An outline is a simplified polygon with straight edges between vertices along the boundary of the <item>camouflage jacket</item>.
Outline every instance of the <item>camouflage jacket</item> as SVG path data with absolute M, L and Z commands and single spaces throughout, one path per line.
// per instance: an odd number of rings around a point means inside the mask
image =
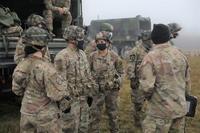
M 99 55 L 98 51 L 92 52 L 89 59 L 90 63 L 91 71 L 94 78 L 97 84 L 98 82 L 100 89 L 100 91 L 105 91 L 105 89 L 115 89 L 115 83 L 117 83 L 119 85 L 118 88 L 120 87 L 122 79 L 123 71 L 123 66 L 121 58 L 113 51 L 108 50 L 108 51 L 107 55 L 103 57 Z M 116 78 L 119 82 L 115 82 Z
M 34 114 L 38 113 L 41 109 L 48 107 L 50 105 L 54 104 L 55 107 L 57 107 L 55 101 L 59 101 L 63 99 L 64 97 L 69 96 L 69 92 L 66 80 L 58 74 L 56 70 L 53 66 L 53 65 L 40 58 L 34 57 L 29 56 L 19 63 L 15 69 L 13 74 L 12 89 L 12 90 L 16 95 L 23 96 L 22 104 L 21 109 L 21 113 L 28 114 Z
M 136 45 L 130 52 L 128 56 L 128 66 L 126 72 L 126 73 L 128 77 L 128 79 L 130 79 L 134 78 L 134 79 L 138 77 L 139 79 L 139 71 L 138 73 L 139 67 L 144 57 L 148 52 L 148 51 L 142 44 L 142 42 L 138 42 L 138 44 L 136 44 Z
M 141 75 L 140 80 L 140 84 L 139 89 L 143 91 L 146 98 L 149 102 L 147 110 L 147 114 L 163 118 L 168 118 L 172 119 L 184 116 L 186 113 L 186 101 L 185 97 L 188 92 L 189 94 L 190 86 L 190 78 L 189 67 L 187 59 L 180 51 L 169 43 L 159 45 L 155 46 L 152 51 L 147 54 L 144 58 L 140 68 Z
M 51 10 L 57 12 L 58 12 L 58 7 L 63 8 L 64 7 L 68 9 L 66 10 L 69 10 L 71 5 L 71 0 L 44 0 L 44 4 L 45 4 L 47 10 Z
M 21 39 L 20 37 L 17 43 L 15 52 L 14 59 L 14 60 L 17 65 L 20 61 L 24 60 L 25 56 L 25 51 L 24 50 L 25 46 L 22 41 L 22 37 Z M 48 46 L 45 54 L 45 59 L 49 61 L 51 61 L 50 54 L 49 53 Z
M 74 49 L 67 47 L 69 48 L 64 49 L 57 54 L 54 61 L 55 66 L 58 71 L 67 79 L 69 84 L 72 86 L 73 86 L 74 90 L 72 90 L 74 94 L 74 96 L 81 96 L 92 95 L 96 93 L 97 86 L 96 85 L 91 75 L 91 74 L 88 61 L 86 56 L 84 52 L 81 50 Z
M 93 46 L 95 42 L 93 41 L 89 42 L 86 46 L 86 47 L 84 51 L 86 54 L 89 60 L 89 58 L 90 54 L 95 51 L 97 50 L 95 46 Z

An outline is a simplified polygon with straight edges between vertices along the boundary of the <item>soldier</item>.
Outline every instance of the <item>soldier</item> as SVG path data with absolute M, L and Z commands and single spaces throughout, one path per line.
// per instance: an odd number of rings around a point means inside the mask
M 173 39 L 174 37 L 174 39 L 180 34 L 178 32 L 183 28 L 177 23 L 169 23 L 168 26 L 171 34 L 170 38 Z M 174 44 L 174 43 L 171 39 L 170 42 L 173 46 Z
M 96 51 L 96 45 L 95 40 L 89 39 L 88 38 L 88 43 L 85 50 L 84 51 L 86 54 L 89 59 L 90 54 L 95 51 Z
M 42 28 L 46 30 L 47 29 L 46 26 L 44 18 L 39 15 L 33 14 L 32 14 L 28 17 L 27 22 L 28 27 L 34 26 Z M 16 48 L 16 49 L 14 57 L 14 60 L 16 63 L 17 64 L 24 59 L 25 55 L 25 51 L 24 50 L 25 44 L 23 44 L 22 40 L 22 36 L 21 39 L 20 37 L 17 43 Z M 48 47 L 47 47 L 45 55 L 45 58 L 50 61 L 51 59 L 50 60 L 50 56 L 49 52 Z
M 71 1 L 72 0 L 44 0 L 44 3 L 46 7 L 46 11 L 45 9 L 44 14 L 47 24 L 47 27 L 52 33 L 53 29 L 53 19 L 56 17 L 60 18 L 61 20 L 62 18 L 61 26 L 62 24 L 62 32 L 63 32 L 65 28 L 71 24 L 72 18 L 70 11 Z
M 20 110 L 21 114 L 20 127 L 21 133 L 39 133 L 43 132 L 50 133 L 61 133 L 60 122 L 58 118 L 59 112 L 56 101 L 62 101 L 66 103 L 66 104 L 70 102 L 70 93 L 69 91 L 70 89 L 65 79 L 59 75 L 53 65 L 48 62 L 44 59 L 44 56 L 48 42 L 48 32 L 38 27 L 31 27 L 25 31 L 23 38 L 22 38 L 25 45 L 25 54 L 26 58 L 18 64 L 13 73 L 12 90 L 15 94 L 19 96 L 23 96 L 22 105 Z M 69 103 L 67 108 L 65 109 L 69 108 Z
M 100 125 L 101 113 L 103 108 L 104 102 L 106 107 L 106 112 L 109 117 L 110 133 L 115 133 L 119 132 L 118 117 L 118 112 L 117 99 L 119 91 L 121 85 L 123 70 L 122 61 L 120 57 L 113 51 L 109 50 L 109 47 L 111 43 L 111 37 L 109 32 L 103 31 L 97 34 L 95 39 L 97 46 L 98 50 L 92 53 L 91 54 L 89 60 L 92 74 L 96 82 L 99 86 L 98 94 L 94 97 L 94 100 L 91 107 L 91 121 L 90 128 L 89 132 L 94 133 L 99 133 L 100 131 Z
M 178 32 L 183 28 L 177 23 L 169 23 L 168 26 L 171 34 L 171 38 L 176 38 L 178 36 Z
M 170 32 L 167 26 L 162 24 L 155 24 L 152 31 L 151 36 L 152 40 L 155 45 L 152 50 L 145 56 L 141 64 L 140 69 L 140 80 L 139 78 L 140 84 L 139 89 L 143 92 L 142 94 L 148 102 L 148 105 L 146 113 L 146 117 L 143 122 L 142 128 L 144 133 L 166 133 L 171 132 L 184 133 L 185 123 L 185 116 L 187 111 L 186 96 L 189 92 L 190 88 L 190 78 L 189 67 L 187 59 L 180 51 L 169 43 L 170 37 Z
M 130 86 L 132 91 L 131 92 L 131 101 L 133 105 L 133 112 L 134 122 L 136 127 L 141 128 L 141 120 L 144 114 L 143 114 L 142 110 L 143 104 L 141 104 L 141 101 L 144 101 L 144 99 L 145 98 L 137 96 L 139 95 L 139 70 L 138 70 L 141 63 L 144 57 L 150 50 L 152 46 L 152 44 L 150 36 L 150 32 L 146 31 L 147 32 L 143 32 L 139 38 L 140 39 L 136 42 L 136 46 L 129 52 L 128 61 L 127 74 L 128 78 L 130 81 Z
M 97 50 L 96 47 L 96 45 L 95 40 L 94 40 L 90 38 L 88 38 L 89 42 L 86 47 L 85 52 L 88 57 L 89 57 L 89 55 L 93 52 Z M 112 34 L 112 33 L 114 29 L 114 28 L 111 24 L 107 23 L 102 23 L 100 26 L 100 31 L 105 31 L 111 34 Z
M 95 90 L 90 90 L 98 87 L 95 87 L 95 83 L 91 76 L 89 65 L 87 58 L 84 52 L 78 48 L 82 48 L 83 41 L 84 37 L 84 30 L 81 28 L 77 26 L 70 26 L 65 29 L 63 36 L 66 40 L 68 45 L 67 44 L 67 48 L 64 49 L 57 54 L 55 58 L 55 66 L 60 73 L 68 80 L 69 84 L 73 86 L 74 87 L 74 91 L 75 93 L 73 97 L 73 101 L 70 114 L 67 114 L 63 113 L 61 117 L 63 121 L 63 131 L 67 133 L 72 132 L 78 133 L 79 132 L 84 133 L 88 132 L 89 112 L 88 113 L 89 109 L 87 102 L 87 96 L 91 96 L 93 91 Z M 70 129 L 70 128 L 67 122 L 75 120 L 75 125 L 74 129 Z

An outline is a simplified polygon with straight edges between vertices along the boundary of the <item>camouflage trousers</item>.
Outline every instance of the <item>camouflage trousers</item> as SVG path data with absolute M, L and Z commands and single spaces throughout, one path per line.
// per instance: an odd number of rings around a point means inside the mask
M 62 113 L 61 117 L 62 125 L 62 129 L 64 133 L 86 133 L 88 132 L 89 118 L 89 108 L 85 97 L 82 97 L 75 99 L 71 106 L 71 108 L 70 112 L 66 113 Z
M 46 108 L 40 111 L 39 113 L 32 115 L 21 114 L 20 127 L 20 133 L 53 133 L 59 133 L 63 132 L 61 130 L 60 123 L 58 110 L 55 109 L 57 108 L 51 107 L 50 108 Z
M 80 120 L 79 129 L 79 133 L 87 133 L 89 128 L 89 107 L 87 102 L 87 98 L 86 97 L 82 97 L 80 100 Z
M 142 124 L 143 132 L 146 133 L 185 133 L 185 117 L 178 118 L 174 119 L 170 119 L 160 118 L 152 116 L 147 115 L 145 119 Z
M 48 27 L 49 31 L 53 32 L 51 31 L 53 31 L 53 19 L 56 18 L 61 19 L 61 25 L 62 33 L 66 27 L 70 25 L 72 21 L 72 17 L 70 12 L 68 12 L 65 14 L 61 15 L 57 13 L 53 12 L 50 10 L 45 10 L 44 13 L 43 13 L 46 20 L 47 29 Z
M 113 133 L 117 133 L 119 132 L 118 117 L 118 106 L 117 104 L 118 90 L 114 90 L 116 91 L 107 91 L 104 93 L 99 93 L 98 96 L 96 96 L 94 97 L 92 105 L 90 109 L 90 118 L 89 133 L 100 133 L 100 124 L 103 107 L 103 106 L 105 102 L 106 114 L 108 115 L 109 119 L 110 132 Z
M 138 88 L 134 88 L 133 90 L 132 88 L 131 95 L 131 100 L 133 107 L 133 115 L 135 127 L 142 129 L 141 128 L 141 123 L 144 118 L 145 113 L 144 112 L 142 109 L 143 105 L 144 97 L 139 97 L 139 94 L 140 92 Z

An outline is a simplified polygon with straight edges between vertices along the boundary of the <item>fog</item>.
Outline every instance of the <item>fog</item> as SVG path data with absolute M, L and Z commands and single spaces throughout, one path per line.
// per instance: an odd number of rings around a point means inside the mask
M 175 41 L 177 45 L 178 46 L 184 49 L 193 49 L 200 48 L 200 1 L 198 0 L 83 0 L 83 11 L 84 23 L 85 25 L 89 25 L 91 20 L 102 19 L 121 18 L 134 17 L 137 15 L 141 15 L 145 17 L 150 17 L 151 19 L 152 24 L 157 23 L 161 23 L 168 24 L 166 23 L 176 22 L 180 24 L 183 28 L 183 29 L 180 33 L 180 35 Z

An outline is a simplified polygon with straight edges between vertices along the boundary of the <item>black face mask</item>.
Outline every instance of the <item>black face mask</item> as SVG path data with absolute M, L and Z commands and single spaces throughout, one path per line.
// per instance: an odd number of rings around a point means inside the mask
M 77 46 L 78 49 L 84 50 L 84 40 L 80 40 L 82 41 L 78 41 Z
M 106 43 L 100 43 L 102 44 L 97 44 L 97 48 L 100 50 L 105 50 L 107 48 Z

